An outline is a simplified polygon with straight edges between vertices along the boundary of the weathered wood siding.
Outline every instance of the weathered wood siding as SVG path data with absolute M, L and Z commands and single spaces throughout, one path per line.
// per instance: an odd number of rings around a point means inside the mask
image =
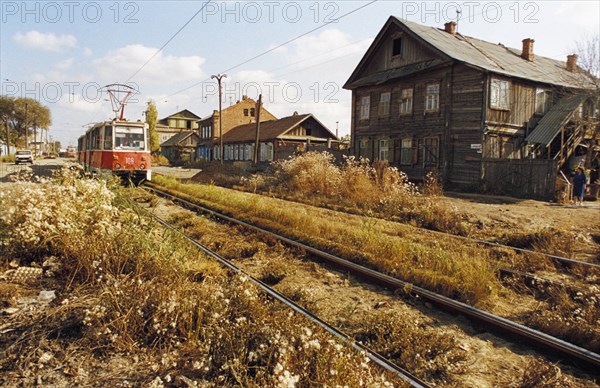
M 482 165 L 484 182 L 487 190 L 506 195 L 513 195 L 519 197 L 523 197 L 541 199 L 553 199 L 555 195 L 556 173 L 558 165 L 558 161 L 552 160 L 522 159 L 484 159 Z
M 495 75 L 489 77 L 488 81 L 486 86 L 489 88 L 489 82 L 493 79 L 505 80 L 510 83 L 509 100 L 509 109 L 505 110 L 492 108 L 489 102 L 489 98 L 486 102 L 487 110 L 487 124 L 501 127 L 505 125 L 510 128 L 520 129 L 519 134 L 523 134 L 527 123 L 530 123 L 535 114 L 536 86 L 520 82 L 516 80 Z
M 367 157 L 371 160 L 378 159 L 379 151 L 379 140 L 388 140 L 388 159 L 391 164 L 398 166 L 409 175 L 410 179 L 422 179 L 425 173 L 434 168 L 441 168 L 443 157 L 443 149 L 442 145 L 444 130 L 447 101 L 446 99 L 449 68 L 443 68 L 412 77 L 408 80 L 395 80 L 382 85 L 360 88 L 354 91 L 356 97 L 353 115 L 355 119 L 354 138 L 355 155 Z M 438 165 L 425 164 L 423 144 L 423 139 L 432 137 L 439 138 Z M 438 110 L 426 112 L 425 107 L 426 89 L 427 85 L 438 83 L 440 88 Z M 410 164 L 401 165 L 401 156 L 400 151 L 402 139 L 413 138 L 413 147 L 417 155 Z M 408 114 L 400 114 L 400 106 L 402 89 L 413 88 L 413 99 L 412 112 Z M 381 93 L 391 92 L 389 114 L 379 115 Z M 369 119 L 360 119 L 361 100 L 365 96 L 370 96 Z M 359 144 L 360 140 L 368 140 L 368 148 L 361 154 Z
M 485 76 L 483 72 L 463 65 L 455 65 L 452 77 L 450 126 L 449 137 L 447 146 L 449 155 L 448 178 L 451 182 L 460 183 L 477 182 L 481 177 L 481 150 L 483 139 L 482 117 L 483 111 L 482 104 L 484 100 L 485 90 Z
M 372 60 L 360 76 L 371 74 L 382 71 L 428 60 L 440 57 L 432 51 L 420 44 L 407 34 L 401 31 L 395 27 L 396 31 L 383 40 L 374 55 Z M 393 48 L 393 41 L 398 38 L 402 38 L 402 54 L 394 57 L 392 56 Z

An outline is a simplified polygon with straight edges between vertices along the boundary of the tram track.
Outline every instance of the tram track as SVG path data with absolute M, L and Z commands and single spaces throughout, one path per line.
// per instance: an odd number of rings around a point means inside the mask
M 302 307 L 284 295 L 260 280 L 254 277 L 250 274 L 191 237 L 183 233 L 165 220 L 154 214 L 147 212 L 147 214 L 160 224 L 178 234 L 191 243 L 201 251 L 235 273 L 247 277 L 249 281 L 257 286 L 268 295 L 321 327 L 329 333 L 358 351 L 364 352 L 367 357 L 377 365 L 386 370 L 396 373 L 400 378 L 416 388 L 427 388 L 431 386 L 392 361 L 382 355 L 362 344 L 357 342 L 350 336 Z
M 279 235 L 263 228 L 241 221 L 208 208 L 177 197 L 156 188 L 151 188 L 146 186 L 145 189 L 149 189 L 157 194 L 170 197 L 172 201 L 176 202 L 189 209 L 201 212 L 231 223 L 265 234 L 278 239 L 287 245 L 299 248 L 345 272 L 349 272 L 382 286 L 392 289 L 410 289 L 412 294 L 420 297 L 427 301 L 435 304 L 445 310 L 455 314 L 460 314 L 475 322 L 482 324 L 491 331 L 514 340 L 526 341 L 537 349 L 542 349 L 556 357 L 562 358 L 587 369 L 596 370 L 600 365 L 600 356 L 595 353 L 525 326 L 454 300 L 357 264 L 348 261 L 287 237 Z

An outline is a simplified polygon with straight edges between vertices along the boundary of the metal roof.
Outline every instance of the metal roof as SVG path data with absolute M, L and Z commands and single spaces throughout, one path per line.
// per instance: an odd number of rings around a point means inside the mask
M 579 88 L 593 88 L 591 81 L 583 72 L 571 72 L 566 69 L 566 58 L 561 61 L 533 54 L 535 55 L 533 61 L 528 61 L 520 56 L 522 50 L 508 47 L 500 43 L 497 44 L 462 35 L 458 33 L 454 36 L 442 29 L 425 26 L 405 20 L 396 19 L 399 23 L 403 24 L 440 51 L 456 60 L 470 64 L 500 74 L 556 85 Z
M 534 143 L 541 144 L 546 146 L 550 144 L 558 134 L 563 126 L 566 124 L 572 115 L 586 99 L 586 96 L 580 95 L 570 95 L 562 98 L 547 112 L 538 123 L 534 130 L 529 134 L 525 140 L 530 143 Z
M 582 89 L 593 89 L 594 85 L 589 75 L 584 72 L 571 72 L 566 69 L 566 57 L 563 61 L 536 55 L 534 49 L 534 58 L 532 62 L 521 57 L 521 49 L 510 48 L 500 43 L 493 43 L 459 34 L 453 35 L 442 29 L 427 26 L 401 19 L 391 16 L 370 47 L 345 86 L 350 87 L 363 80 L 358 79 L 359 73 L 365 69 L 371 56 L 385 37 L 391 25 L 395 25 L 411 33 L 415 38 L 423 40 L 427 45 L 445 56 L 454 60 L 498 74 L 530 80 L 546 84 Z
M 194 133 L 194 132 L 189 131 L 185 131 L 177 134 L 171 137 L 161 144 L 159 145 L 162 147 L 171 146 L 175 146 L 179 143 L 184 140 L 188 137 L 195 134 Z
M 286 117 L 276 120 L 264 121 L 260 123 L 260 140 L 272 140 L 282 138 L 287 132 L 308 120 L 313 121 L 333 138 L 336 138 L 329 130 L 311 114 L 297 114 Z M 254 142 L 256 135 L 256 122 L 235 127 L 223 134 L 223 141 L 227 143 L 248 142 Z M 298 139 L 303 138 L 307 137 L 298 137 Z

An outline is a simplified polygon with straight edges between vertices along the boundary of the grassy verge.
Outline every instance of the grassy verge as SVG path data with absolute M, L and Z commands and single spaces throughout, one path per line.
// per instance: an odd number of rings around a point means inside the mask
M 36 183 L 18 182 L 0 192 L 0 241 L 2 248 L 0 268 L 3 272 L 9 268 L 9 261 L 24 266 L 46 268 L 38 288 L 55 290 L 57 298 L 47 305 L 21 310 L 13 315 L 0 342 L 0 366 L 5 384 L 90 385 L 161 385 L 168 383 L 216 386 L 279 386 L 339 385 L 402 386 L 402 382 L 368 363 L 365 357 L 338 343 L 327 334 L 268 299 L 244 279 L 227 273 L 176 236 L 155 225 L 141 213 L 129 209 L 127 200 L 100 181 L 79 179 L 68 172 L 54 180 Z M 20 309 L 17 296 L 35 293 L 32 287 L 2 282 L 2 305 Z
M 155 182 L 208 206 L 317 247 L 332 253 L 450 297 L 484 308 L 494 312 L 497 304 L 509 291 L 500 284 L 496 275 L 498 267 L 504 265 L 525 270 L 536 268 L 542 269 L 553 266 L 543 258 L 517 254 L 510 250 L 489 250 L 470 243 L 457 244 L 456 240 L 414 229 L 408 226 L 370 217 L 362 217 L 219 187 L 211 185 L 185 184 L 173 179 L 157 176 Z M 595 286 L 591 286 L 589 291 L 573 299 L 562 288 L 538 297 L 539 301 L 549 306 L 545 314 L 515 313 L 512 317 L 552 335 L 567 340 L 596 352 L 600 349 L 594 339 L 600 332 L 596 323 L 600 316 L 599 302 Z
M 374 218 L 355 216 L 248 193 L 207 185 L 184 184 L 172 179 L 156 176 L 155 183 L 168 187 L 219 210 L 236 216 L 297 239 L 410 282 L 472 304 L 483 303 L 499 289 L 499 284 L 486 250 L 464 244 L 458 245 L 454 242 L 414 233 L 406 226 Z

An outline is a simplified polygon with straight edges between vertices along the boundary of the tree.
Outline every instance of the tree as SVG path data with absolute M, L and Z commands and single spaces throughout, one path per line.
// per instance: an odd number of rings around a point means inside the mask
M 600 148 L 600 35 L 588 36 L 584 36 L 576 44 L 577 63 L 580 70 L 588 75 L 595 88 L 590 91 L 590 103 L 587 108 L 588 110 L 584 118 L 584 124 L 586 128 L 584 139 L 587 149 L 587 155 L 585 161 L 585 165 L 586 169 L 597 169 L 599 164 Z
M 27 133 L 32 134 L 38 129 L 48 129 L 52 122 L 50 110 L 34 99 L 8 96 L 0 96 L 0 117 L 2 117 L 3 125 L 7 125 L 3 117 L 8 117 L 10 133 L 9 133 L 11 144 L 15 145 L 26 145 L 26 140 L 25 138 Z M 6 131 L 4 127 L 3 133 L 0 137 L 6 141 Z
M 149 126 L 150 146 L 150 150 L 153 154 L 157 154 L 160 150 L 160 145 L 158 135 L 156 129 L 158 114 L 155 102 L 151 98 L 147 103 L 146 118 L 146 122 Z

